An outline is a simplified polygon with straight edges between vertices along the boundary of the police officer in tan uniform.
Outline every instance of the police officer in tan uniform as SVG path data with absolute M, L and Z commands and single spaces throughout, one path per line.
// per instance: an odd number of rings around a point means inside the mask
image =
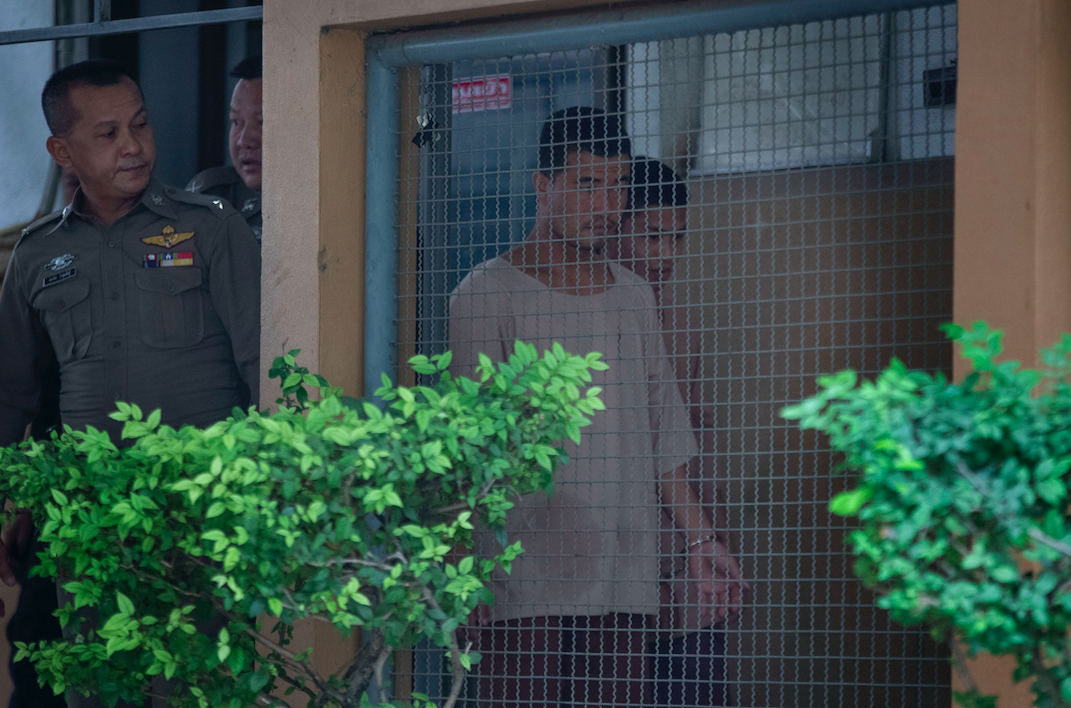
M 259 242 L 262 231 L 261 194 L 262 80 L 262 57 L 257 55 L 243 59 L 231 72 L 231 76 L 239 79 L 232 94 L 230 109 L 229 151 L 232 165 L 211 168 L 196 175 L 186 187 L 187 191 L 223 197 L 243 215 Z
M 164 424 L 207 426 L 228 416 L 233 407 L 257 402 L 259 377 L 260 257 L 258 245 L 244 219 L 223 198 L 193 194 L 163 185 L 152 177 L 156 149 L 139 87 L 122 66 L 106 60 L 90 60 L 61 69 L 48 80 L 41 98 L 52 135 L 46 145 L 56 163 L 75 172 L 81 184 L 69 206 L 28 226 L 13 253 L 0 297 L 0 446 L 19 442 L 38 409 L 43 375 L 54 362 L 60 371 L 60 409 L 63 422 L 79 430 L 91 425 L 117 436 L 122 426 L 108 417 L 117 400 L 135 402 L 146 412 L 161 408 Z M 29 514 L 20 514 L 6 538 L 12 549 L 0 543 L 0 580 L 15 584 L 7 554 L 24 555 L 31 539 Z M 96 705 L 76 698 L 72 705 Z

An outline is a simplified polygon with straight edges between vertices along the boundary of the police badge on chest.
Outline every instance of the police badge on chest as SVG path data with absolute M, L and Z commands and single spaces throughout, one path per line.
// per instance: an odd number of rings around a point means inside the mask
M 73 267 L 69 267 L 75 261 L 77 257 L 71 254 L 63 254 L 52 259 L 44 266 L 44 270 L 51 271 L 52 274 L 45 276 L 42 283 L 42 287 L 48 287 L 60 283 L 77 275 L 77 268 Z

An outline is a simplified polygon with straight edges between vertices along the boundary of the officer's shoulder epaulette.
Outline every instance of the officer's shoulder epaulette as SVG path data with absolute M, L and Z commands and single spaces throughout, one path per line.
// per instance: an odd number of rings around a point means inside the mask
M 224 166 L 220 166 L 207 169 L 199 173 L 186 185 L 185 189 L 189 192 L 198 193 L 221 186 L 225 186 L 237 183 L 240 178 L 234 167 Z
M 174 202 L 206 208 L 222 220 L 238 213 L 227 200 L 217 196 L 195 193 L 170 187 L 165 190 L 168 197 Z
M 16 248 L 20 244 L 27 238 L 43 227 L 63 217 L 66 209 L 61 209 L 47 215 L 33 222 L 23 229 L 20 238 L 16 244 Z

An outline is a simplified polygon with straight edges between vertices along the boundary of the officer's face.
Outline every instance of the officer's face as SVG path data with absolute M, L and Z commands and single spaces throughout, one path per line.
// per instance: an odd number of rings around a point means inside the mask
M 87 199 L 101 201 L 124 201 L 138 197 L 148 185 L 155 160 L 155 149 L 152 132 L 139 90 L 132 80 L 124 78 L 121 83 L 109 86 L 76 85 L 70 90 L 69 99 L 77 119 L 66 136 L 55 136 L 49 139 L 49 150 L 60 166 L 73 170 Z
M 230 104 L 230 121 L 229 144 L 230 155 L 233 165 L 247 187 L 258 190 L 261 185 L 261 141 L 263 120 L 262 115 L 262 79 L 247 80 L 241 79 L 235 87 Z
M 622 219 L 621 236 L 609 241 L 608 257 L 617 260 L 651 283 L 659 283 L 671 279 L 687 227 L 687 212 L 685 207 L 653 207 L 640 210 Z
M 534 175 L 534 183 L 540 206 L 550 218 L 551 230 L 556 237 L 568 241 L 581 248 L 596 250 L 601 249 L 607 239 L 618 233 L 620 213 L 624 206 L 630 177 L 630 159 L 628 155 L 604 157 L 586 151 L 567 153 L 565 167 L 552 177 L 538 172 Z

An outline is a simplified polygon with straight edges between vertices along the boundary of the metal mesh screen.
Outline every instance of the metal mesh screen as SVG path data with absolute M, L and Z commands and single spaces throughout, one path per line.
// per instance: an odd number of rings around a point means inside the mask
M 468 706 L 625 705 L 817 707 L 945 705 L 949 703 L 946 655 L 924 633 L 895 626 L 854 578 L 843 540 L 849 525 L 828 513 L 828 500 L 849 482 L 833 474 L 834 458 L 819 437 L 802 433 L 778 417 L 779 408 L 814 392 L 816 376 L 848 367 L 872 375 L 896 356 L 911 367 L 950 371 L 951 351 L 937 327 L 951 317 L 956 10 L 950 6 L 649 43 L 418 67 L 403 71 L 399 251 L 399 359 L 454 348 L 456 371 L 468 373 L 478 351 L 501 360 L 519 337 L 544 348 L 557 340 L 576 353 L 602 350 L 611 369 L 597 377 L 610 409 L 598 415 L 549 498 L 532 499 L 516 508 L 511 528 L 528 550 L 496 585 L 496 608 L 471 639 L 484 657 L 466 684 L 461 701 Z M 596 108 L 620 123 L 632 142 L 627 151 L 590 137 L 578 150 L 560 135 L 566 165 L 539 173 L 541 130 L 550 116 L 571 106 Z M 715 567 L 714 617 L 707 618 L 689 581 L 689 555 L 721 554 L 724 542 L 748 584 L 740 608 L 731 608 L 732 564 Z M 411 687 L 435 697 L 447 694 L 450 680 L 438 649 L 415 651 Z M 718 542 L 685 547 L 706 537 L 709 523 L 717 527 Z M 686 202 L 673 206 L 675 178 L 687 189 Z M 643 155 L 676 172 L 651 180 L 656 168 Z M 641 195 L 628 179 L 658 183 Z M 705 524 L 686 515 L 702 508 Z

